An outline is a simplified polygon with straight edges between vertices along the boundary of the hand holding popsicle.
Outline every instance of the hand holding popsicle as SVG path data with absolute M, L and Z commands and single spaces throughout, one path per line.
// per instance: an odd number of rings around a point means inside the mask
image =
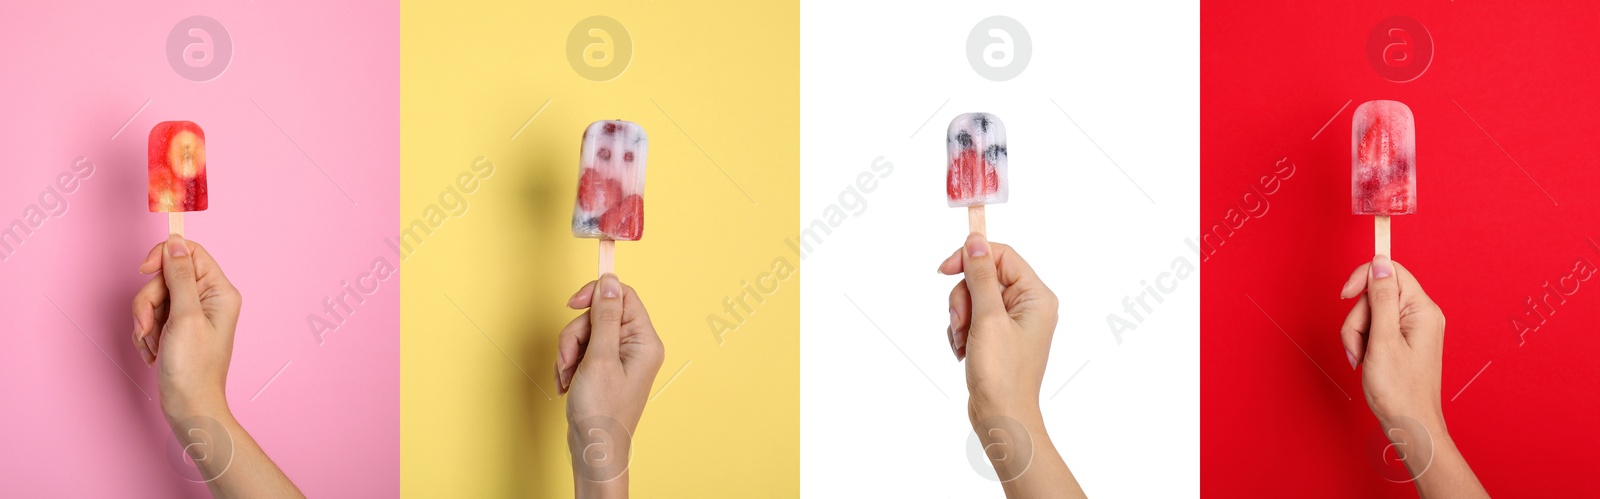
M 1415 276 L 1404 267 L 1380 254 L 1371 262 L 1358 267 L 1347 280 L 1341 292 L 1341 299 L 1359 298 L 1347 317 L 1340 333 L 1352 368 L 1363 365 L 1362 382 L 1368 405 L 1388 437 L 1397 447 L 1422 497 L 1488 497 L 1448 433 L 1441 404 L 1441 376 L 1445 321 L 1442 311 L 1422 289 Z
M 579 497 L 626 497 L 628 485 L 627 465 L 631 442 L 649 397 L 649 392 L 664 360 L 664 347 L 655 330 L 636 290 L 621 283 L 614 274 L 606 274 L 584 286 L 568 300 L 568 306 L 576 310 L 588 309 L 564 327 L 558 338 L 555 377 L 558 392 L 567 395 L 568 440 L 573 462 L 574 478 Z
M 302 497 L 299 491 L 268 457 L 233 416 L 226 400 L 225 388 L 242 298 L 206 249 L 175 234 L 153 248 L 139 267 L 140 273 L 155 274 L 137 293 L 133 301 L 133 343 L 147 364 L 156 364 L 161 409 L 181 447 L 212 456 L 229 456 L 225 459 L 195 456 L 194 462 L 214 497 Z
M 984 436 L 996 431 L 1024 431 L 1032 449 L 1030 460 L 991 459 L 1009 497 L 1083 497 L 1083 492 L 1048 437 L 1039 405 L 1039 394 L 1058 317 L 1058 299 L 1015 250 L 1006 245 L 988 242 L 982 234 L 972 233 L 964 245 L 940 264 L 939 273 L 949 275 L 962 274 L 965 278 L 952 289 L 949 301 L 951 323 L 946 334 L 957 360 L 964 360 L 969 393 L 968 414 L 975 431 Z M 995 420 L 1016 422 L 1008 428 L 985 428 Z

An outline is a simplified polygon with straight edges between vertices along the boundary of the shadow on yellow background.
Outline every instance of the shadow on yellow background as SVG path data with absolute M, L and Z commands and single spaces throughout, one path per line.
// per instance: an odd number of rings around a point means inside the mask
M 570 219 L 577 180 L 579 143 L 584 126 L 599 119 L 625 119 L 642 125 L 650 137 L 644 238 L 617 244 L 617 274 L 640 292 L 668 351 L 635 440 L 630 480 L 637 497 L 782 497 L 799 495 L 798 269 L 785 279 L 761 278 L 780 260 L 799 265 L 785 242 L 798 223 L 798 4 L 794 2 L 662 2 L 534 3 L 404 1 L 401 16 L 401 233 L 395 244 L 402 250 L 401 466 L 403 495 L 422 497 L 559 497 L 572 495 L 572 478 L 565 438 L 564 399 L 554 396 L 555 335 L 578 313 L 563 306 L 568 296 L 596 275 L 596 241 L 571 236 Z M 577 47 L 574 64 L 567 49 L 577 26 Z

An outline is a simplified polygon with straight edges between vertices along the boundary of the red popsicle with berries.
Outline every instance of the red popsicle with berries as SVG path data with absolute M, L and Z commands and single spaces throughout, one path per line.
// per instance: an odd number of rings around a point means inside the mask
M 580 154 L 580 176 L 572 223 L 573 234 L 579 238 L 599 238 L 599 273 L 603 275 L 613 271 L 614 242 L 640 240 L 643 229 L 643 195 L 648 144 L 645 132 L 635 123 L 618 120 L 592 122 L 584 132 Z
M 968 207 L 970 232 L 986 233 L 984 205 L 1003 203 L 1008 199 L 1006 138 L 1004 124 L 994 115 L 986 113 L 965 113 L 953 119 L 947 130 L 947 199 L 950 207 Z
M 185 121 L 170 121 L 157 124 L 150 132 L 148 144 L 148 205 L 151 212 L 169 212 L 169 233 L 183 235 L 183 212 L 202 211 L 208 209 L 206 153 L 204 132 L 196 123 Z
M 1356 109 L 1353 120 L 1352 147 L 1352 210 L 1355 215 L 1375 215 L 1375 254 L 1390 256 L 1390 216 L 1414 214 L 1416 205 L 1416 154 L 1414 121 L 1412 113 L 1406 105 L 1397 101 L 1379 100 L 1365 102 Z

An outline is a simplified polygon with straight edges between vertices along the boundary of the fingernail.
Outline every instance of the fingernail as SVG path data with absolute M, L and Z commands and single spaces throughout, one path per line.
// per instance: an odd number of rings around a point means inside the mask
M 1372 270 L 1374 278 L 1387 278 L 1393 274 L 1393 267 L 1390 259 L 1385 255 L 1378 255 L 1374 258 Z
M 985 256 L 988 251 L 988 246 L 983 234 L 974 233 L 968 238 L 966 250 L 969 257 L 978 257 Z
M 562 369 L 561 362 L 558 354 L 558 359 L 554 367 L 554 380 L 557 381 L 558 387 L 558 392 L 560 391 L 561 379 L 561 373 Z
M 949 309 L 950 317 L 950 327 L 953 329 L 957 324 L 958 318 L 957 314 L 953 307 Z
M 966 343 L 966 337 L 959 335 L 954 335 L 955 341 L 953 344 L 955 349 L 958 351 L 964 347 Z
M 1347 358 L 1352 369 L 1355 369 L 1357 364 L 1356 359 L 1352 352 L 1346 349 Z
M 170 255 L 177 257 L 186 256 L 188 252 L 183 238 L 176 234 L 172 234 L 169 238 L 167 245 L 168 250 Z
M 608 298 L 615 298 L 620 296 L 620 283 L 614 275 L 609 279 L 602 278 L 600 285 L 602 290 L 603 297 Z
M 143 325 L 138 317 L 133 317 L 134 325 L 134 329 L 137 334 L 142 334 L 144 331 Z
M 155 343 L 152 335 L 146 335 L 143 339 L 144 344 L 153 357 L 157 352 Z
M 953 327 L 951 328 L 947 328 L 947 336 L 949 339 L 949 343 L 953 354 L 959 361 L 959 356 L 957 348 L 955 344 Z

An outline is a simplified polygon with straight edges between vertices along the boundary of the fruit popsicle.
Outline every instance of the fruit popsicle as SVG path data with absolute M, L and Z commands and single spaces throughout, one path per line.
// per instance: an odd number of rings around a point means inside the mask
M 151 131 L 148 142 L 148 206 L 150 212 L 168 212 L 170 233 L 183 234 L 182 212 L 207 210 L 208 205 L 206 150 L 204 132 L 197 124 L 187 121 L 168 121 L 157 124 Z
M 1007 150 L 1004 124 L 995 115 L 984 113 L 965 113 L 954 118 L 948 127 L 947 136 L 948 165 L 947 172 L 947 193 L 949 207 L 969 207 L 969 226 L 973 232 L 984 233 L 985 229 L 983 205 L 1005 203 L 1008 197 Z
M 1375 254 L 1390 255 L 1390 216 L 1415 213 L 1416 197 L 1416 156 L 1414 120 L 1411 110 L 1405 104 L 1395 101 L 1379 100 L 1365 102 L 1356 109 L 1353 120 L 1352 141 L 1352 213 L 1359 215 L 1375 215 Z
M 648 146 L 647 136 L 640 126 L 632 122 L 617 120 L 607 120 L 591 123 L 584 132 L 580 154 L 580 175 L 572 222 L 573 234 L 579 238 L 600 238 L 600 274 L 612 273 L 613 242 L 617 240 L 631 241 L 641 239 L 644 224 L 643 193 Z

